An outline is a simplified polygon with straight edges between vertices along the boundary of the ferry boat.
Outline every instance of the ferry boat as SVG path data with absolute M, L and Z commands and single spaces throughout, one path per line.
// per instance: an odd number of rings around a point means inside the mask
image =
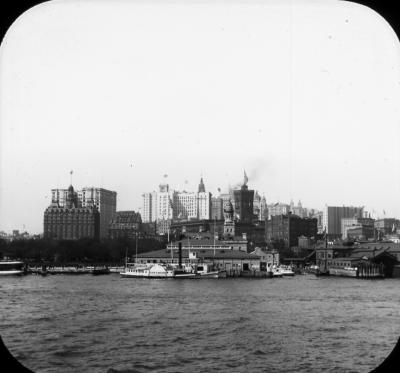
M 0 276 L 18 275 L 22 275 L 25 274 L 24 269 L 24 264 L 22 261 L 12 260 L 1 260 L 0 263 Z
M 170 278 L 174 277 L 174 271 L 172 267 L 168 267 L 164 265 L 157 263 L 149 266 L 147 265 L 143 265 L 126 266 L 123 272 L 120 272 L 121 277 L 128 278 Z

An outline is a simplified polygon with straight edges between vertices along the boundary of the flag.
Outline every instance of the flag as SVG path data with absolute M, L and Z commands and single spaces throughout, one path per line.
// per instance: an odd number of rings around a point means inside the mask
M 247 184 L 248 180 L 248 178 L 245 171 L 244 172 L 244 184 Z
M 71 176 L 73 174 L 73 170 L 71 170 L 70 173 Z
M 169 176 L 166 174 L 163 175 L 164 179 L 165 178 Z

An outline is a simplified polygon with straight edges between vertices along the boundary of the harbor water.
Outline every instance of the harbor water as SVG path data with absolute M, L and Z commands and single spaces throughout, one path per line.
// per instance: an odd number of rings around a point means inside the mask
M 44 277 L 34 275 L 0 278 L 0 334 L 12 354 L 22 363 L 34 372 L 215 372 L 368 372 L 379 365 L 391 351 L 400 335 L 400 279 L 362 280 L 304 275 L 275 279 L 219 279 L 187 280 L 125 279 L 116 274 L 104 276 L 78 276 L 56 275 Z

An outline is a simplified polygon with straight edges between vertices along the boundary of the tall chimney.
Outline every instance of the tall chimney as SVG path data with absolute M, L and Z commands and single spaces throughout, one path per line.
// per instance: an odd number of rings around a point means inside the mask
M 179 251 L 179 268 L 182 268 L 182 242 L 180 242 L 178 243 Z

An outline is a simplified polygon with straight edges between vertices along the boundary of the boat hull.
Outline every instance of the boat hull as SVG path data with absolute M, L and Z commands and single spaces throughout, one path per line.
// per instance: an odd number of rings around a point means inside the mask
M 22 270 L 9 270 L 7 271 L 0 271 L 0 276 L 19 276 L 24 274 L 24 271 Z

